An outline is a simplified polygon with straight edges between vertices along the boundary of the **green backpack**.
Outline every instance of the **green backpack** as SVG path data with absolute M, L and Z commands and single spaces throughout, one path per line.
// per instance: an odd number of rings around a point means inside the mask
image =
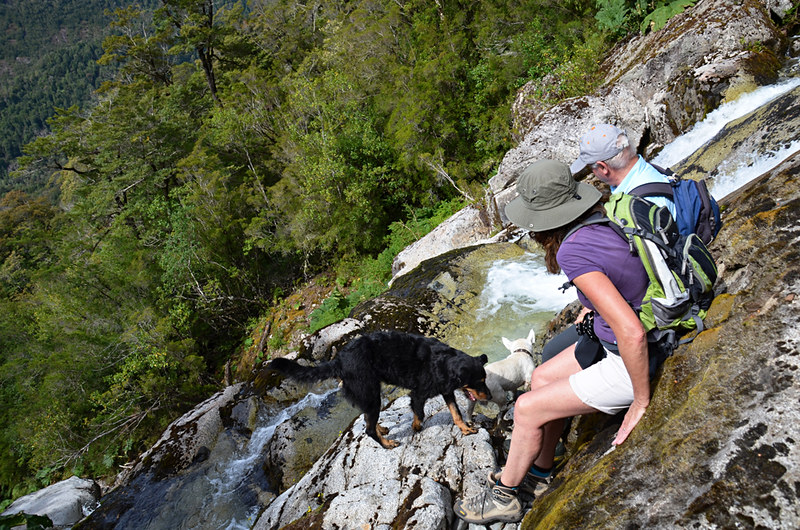
M 580 225 L 606 223 L 628 242 L 632 253 L 639 255 L 649 278 L 649 284 L 642 302 L 639 317 L 646 331 L 658 330 L 665 332 L 674 331 L 676 336 L 681 336 L 692 330 L 703 331 L 702 321 L 715 295 L 713 289 L 718 273 L 714 260 L 704 243 L 697 234 L 681 235 L 668 209 L 654 204 L 639 197 L 618 192 L 613 194 L 605 205 L 606 215 L 589 218 Z M 694 337 L 681 339 L 679 343 L 689 342 Z

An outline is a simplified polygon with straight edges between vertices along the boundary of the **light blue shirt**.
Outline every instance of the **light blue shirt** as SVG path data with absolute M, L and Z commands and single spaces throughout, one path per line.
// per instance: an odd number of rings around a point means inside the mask
M 637 162 L 631 169 L 621 183 L 617 187 L 611 186 L 610 188 L 613 193 L 619 191 L 626 193 L 640 185 L 652 182 L 663 182 L 670 183 L 669 179 L 648 163 L 647 163 L 640 154 Z M 674 203 L 665 197 L 659 196 L 653 196 L 646 199 L 660 206 L 667 206 L 674 218 L 676 213 Z

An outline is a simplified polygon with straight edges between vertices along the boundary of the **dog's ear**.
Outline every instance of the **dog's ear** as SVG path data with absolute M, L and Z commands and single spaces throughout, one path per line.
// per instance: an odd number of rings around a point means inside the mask
M 501 337 L 502 342 L 505 347 L 510 350 L 512 349 L 512 341 L 511 341 L 505 337 Z
M 532 344 L 535 340 L 535 333 L 533 329 L 531 329 L 527 338 L 527 341 Z
M 484 365 L 488 362 L 488 358 L 486 354 L 482 354 L 479 358 L 480 361 L 482 365 Z

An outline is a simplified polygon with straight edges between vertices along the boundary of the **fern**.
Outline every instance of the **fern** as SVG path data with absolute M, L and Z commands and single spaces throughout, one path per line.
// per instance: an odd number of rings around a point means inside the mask
M 616 33 L 622 30 L 628 18 L 630 11 L 625 0 L 597 0 L 597 6 L 599 9 L 595 17 L 601 29 L 608 30 Z
M 642 33 L 646 33 L 648 28 L 652 31 L 657 31 L 663 28 L 669 19 L 682 12 L 687 7 L 693 6 L 696 0 L 676 0 L 669 3 L 664 3 L 647 15 L 642 22 L 640 28 Z

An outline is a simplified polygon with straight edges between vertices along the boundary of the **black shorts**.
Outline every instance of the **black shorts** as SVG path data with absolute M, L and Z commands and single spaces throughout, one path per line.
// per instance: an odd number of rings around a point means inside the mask
M 605 354 L 604 350 L 601 344 L 585 335 L 579 335 L 575 325 L 571 325 L 563 331 L 548 341 L 542 349 L 542 362 L 549 360 L 571 345 L 576 343 L 575 350 L 575 357 L 582 369 L 587 368 L 602 359 Z

